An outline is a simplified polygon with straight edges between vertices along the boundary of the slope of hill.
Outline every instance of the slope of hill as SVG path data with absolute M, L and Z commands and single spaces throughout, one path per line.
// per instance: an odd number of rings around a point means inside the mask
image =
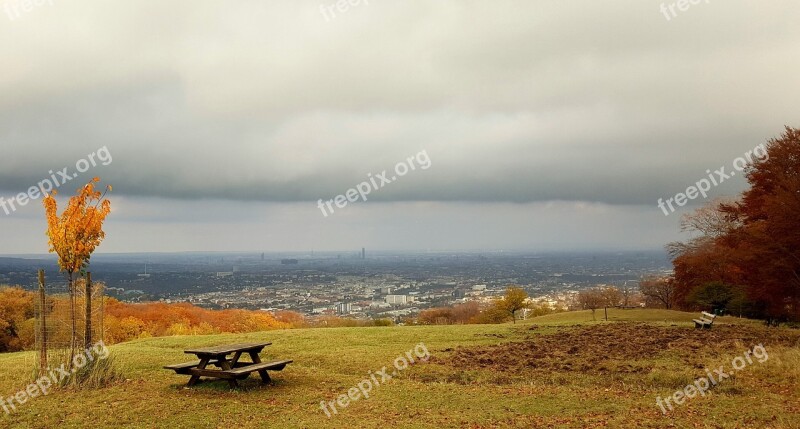
M 180 428 L 256 427 L 295 428 L 338 427 L 344 428 L 637 427 L 755 427 L 800 428 L 800 330 L 765 328 L 755 322 L 722 317 L 711 331 L 693 330 L 690 313 L 647 310 L 609 311 L 610 322 L 600 321 L 601 309 L 593 322 L 591 312 L 575 312 L 546 316 L 516 324 L 492 325 L 305 329 L 234 335 L 188 336 L 139 340 L 111 347 L 128 381 L 101 390 L 63 390 L 29 400 L 10 416 L 0 411 L 0 426 L 16 428 L 81 428 L 85 427 Z M 274 342 L 266 352 L 269 357 L 295 359 L 295 363 L 273 377 L 275 385 L 261 386 L 253 376 L 237 391 L 230 391 L 225 383 L 208 382 L 191 389 L 184 388 L 185 378 L 160 368 L 164 365 L 188 360 L 184 348 L 263 340 Z M 0 354 L 0 394 L 7 398 L 31 382 L 27 375 L 35 362 L 32 353 Z M 655 401 L 671 396 L 722 365 L 731 375 L 700 395 L 674 403 L 665 415 Z M 334 401 L 374 375 L 376 384 L 343 407 Z M 412 358 L 417 362 L 402 371 L 393 368 L 398 357 Z M 426 349 L 432 357 L 424 363 L 417 357 Z M 388 381 L 379 373 L 387 366 L 386 374 L 398 373 Z M 745 363 L 738 371 L 730 368 L 736 363 Z M 765 353 L 752 348 L 762 343 Z

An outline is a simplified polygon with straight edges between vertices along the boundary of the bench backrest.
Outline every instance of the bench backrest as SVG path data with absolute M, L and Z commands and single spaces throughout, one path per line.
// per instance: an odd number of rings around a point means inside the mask
M 713 321 L 717 316 L 715 314 L 711 314 L 707 312 L 703 311 L 702 314 L 706 317 Z

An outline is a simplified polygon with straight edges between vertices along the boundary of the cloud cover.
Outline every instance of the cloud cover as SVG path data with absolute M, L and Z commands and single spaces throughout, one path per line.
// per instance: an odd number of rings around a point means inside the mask
M 0 15 L 0 55 L 4 65 L 0 80 L 0 138 L 5 159 L 0 174 L 0 194 L 20 193 L 47 175 L 106 145 L 114 156 L 114 163 L 92 171 L 114 185 L 115 194 L 177 210 L 182 201 L 259 202 L 271 207 L 301 205 L 313 212 L 317 198 L 328 199 L 423 149 L 431 156 L 432 169 L 414 173 L 372 195 L 368 207 L 380 212 L 379 204 L 433 203 L 431 215 L 448 216 L 443 204 L 494 207 L 500 218 L 521 205 L 563 201 L 605 205 L 621 214 L 633 206 L 647 207 L 648 216 L 660 216 L 654 201 L 681 191 L 705 175 L 705 170 L 720 167 L 797 121 L 800 60 L 800 13 L 791 0 L 703 2 L 667 22 L 655 1 L 372 1 L 326 21 L 319 8 L 333 2 L 297 1 L 54 2 L 11 21 Z M 734 194 L 745 185 L 739 177 L 714 190 L 718 194 Z M 397 216 L 396 227 L 407 221 Z

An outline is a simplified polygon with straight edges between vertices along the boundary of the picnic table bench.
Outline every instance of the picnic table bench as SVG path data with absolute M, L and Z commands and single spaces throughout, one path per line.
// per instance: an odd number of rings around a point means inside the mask
M 264 384 L 269 383 L 271 379 L 267 371 L 282 371 L 293 360 L 281 360 L 270 362 L 262 362 L 259 355 L 265 347 L 272 343 L 245 343 L 188 350 L 184 353 L 196 355 L 200 361 L 183 363 L 165 366 L 164 369 L 173 370 L 178 374 L 191 376 L 187 386 L 191 387 L 198 383 L 202 377 L 207 377 L 227 380 L 231 388 L 238 388 L 238 380 L 246 379 L 254 372 L 258 372 Z M 251 357 L 251 362 L 241 362 L 240 358 L 246 353 Z M 210 368 L 209 364 L 218 368 Z M 233 355 L 232 359 L 227 357 Z
M 700 319 L 693 319 L 696 329 L 709 329 L 711 328 L 716 317 L 716 315 L 704 311 L 700 314 L 702 315 Z

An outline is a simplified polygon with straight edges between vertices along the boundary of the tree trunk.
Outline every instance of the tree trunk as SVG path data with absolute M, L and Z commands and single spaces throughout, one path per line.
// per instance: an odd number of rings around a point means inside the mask
M 46 303 L 45 283 L 44 270 L 39 270 L 38 274 L 39 284 L 39 302 L 40 342 L 40 347 L 39 351 L 40 355 L 40 374 L 47 374 L 48 367 L 47 342 Z
M 89 350 L 92 345 L 92 284 L 91 273 L 87 272 L 86 276 L 85 293 L 85 323 L 84 346 L 85 350 Z
M 77 342 L 77 331 L 76 308 L 76 297 L 74 279 L 74 273 L 70 272 L 69 275 L 69 284 L 70 306 L 71 331 L 70 350 L 70 356 L 68 364 L 69 368 L 72 369 L 76 350 Z

